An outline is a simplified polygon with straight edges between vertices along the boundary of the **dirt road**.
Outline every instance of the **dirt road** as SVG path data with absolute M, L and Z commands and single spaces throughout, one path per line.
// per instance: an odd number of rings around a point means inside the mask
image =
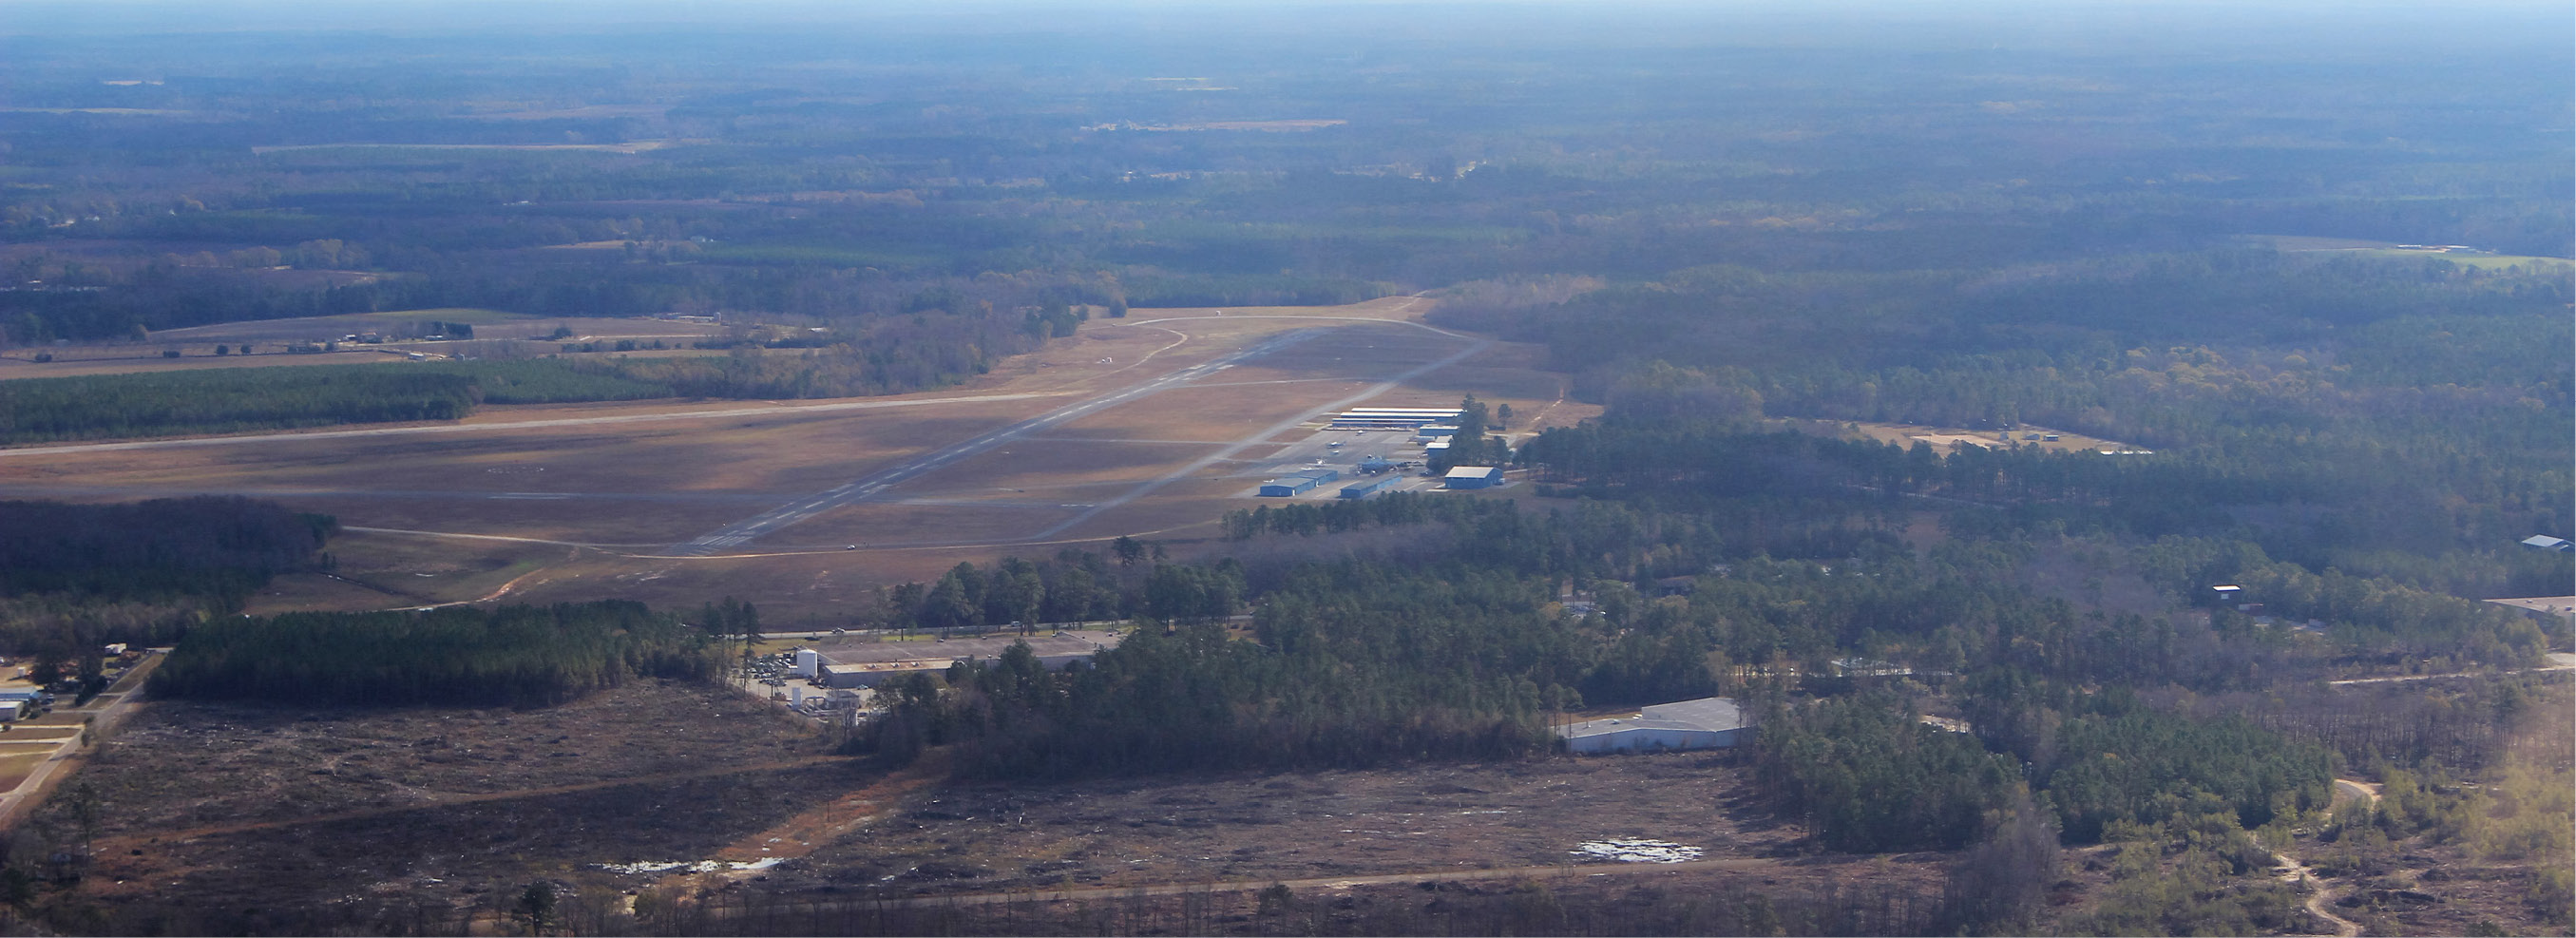
M 2329 907 L 2331 900 L 2339 892 L 2335 888 L 2318 884 L 2309 867 L 2287 854 L 2276 853 L 2274 857 L 2278 866 L 2278 878 L 2284 883 L 2317 885 L 2304 902 L 2304 908 L 2313 915 L 2333 925 L 2339 938 L 2358 938 L 2362 930 L 2358 924 L 2334 914 Z

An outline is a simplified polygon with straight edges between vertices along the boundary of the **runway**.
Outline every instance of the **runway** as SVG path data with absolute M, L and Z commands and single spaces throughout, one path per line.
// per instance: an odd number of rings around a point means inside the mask
M 1187 384 L 1246 360 L 1265 355 L 1311 338 L 1315 330 L 1297 330 L 1276 335 L 1254 345 L 1115 392 L 1081 401 L 977 436 L 734 523 L 669 548 L 675 556 L 706 556 L 737 547 L 840 506 L 872 500 L 896 485 L 1033 434 L 1124 403 Z M 1103 510 L 1097 507 L 1077 517 L 1077 521 Z M 1134 497 L 1132 493 L 1114 502 L 1120 504 Z

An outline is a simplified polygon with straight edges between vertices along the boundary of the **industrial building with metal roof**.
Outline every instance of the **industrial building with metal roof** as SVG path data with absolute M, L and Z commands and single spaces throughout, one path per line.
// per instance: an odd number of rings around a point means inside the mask
M 1338 498 L 1349 499 L 1359 499 L 1393 487 L 1403 481 L 1403 476 L 1387 475 L 1368 481 L 1360 482 L 1340 488 Z
M 1323 483 L 1334 481 L 1340 478 L 1339 471 L 1328 469 L 1315 469 L 1289 473 L 1263 483 L 1257 493 L 1263 497 L 1292 497 L 1312 490 Z
M 1404 429 L 1445 421 L 1453 421 L 1463 413 L 1461 408 L 1353 408 L 1335 416 L 1327 426 L 1334 429 Z
M 1637 716 L 1586 721 L 1556 728 L 1571 753 L 1592 754 L 1670 751 L 1732 747 L 1741 743 L 1752 728 L 1734 699 L 1714 697 L 1644 707 Z

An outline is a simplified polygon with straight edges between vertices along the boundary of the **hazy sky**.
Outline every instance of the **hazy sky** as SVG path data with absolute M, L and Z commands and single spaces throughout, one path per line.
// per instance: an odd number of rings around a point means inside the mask
M 554 55 L 547 39 L 584 37 L 588 45 L 608 48 L 628 37 L 706 44 L 709 52 L 776 45 L 789 58 L 813 58 L 831 45 L 932 54 L 980 45 L 978 37 L 1015 36 L 1036 40 L 1032 56 L 1056 49 L 1222 62 L 1241 49 L 1327 54 L 1434 49 L 1463 53 L 1533 50 L 1755 48 L 1914 52 L 1996 51 L 2213 60 L 2294 58 L 2307 61 L 2532 62 L 2536 71 L 2558 70 L 2576 56 L 2576 5 L 2564 0 L 2447 0 L 2441 3 L 2298 0 L 1524 0 L 1118 0 L 1109 3 L 1050 0 L 357 0 L 339 3 L 136 0 L 0 0 L 0 36 L 15 44 L 62 39 L 95 55 L 120 55 L 119 38 L 224 33 L 313 37 L 352 30 L 395 40 L 500 37 L 535 43 L 497 46 L 517 55 Z M 254 63 L 258 48 L 198 47 L 166 40 L 130 49 L 137 68 L 201 68 L 204 53 Z M 308 59 L 315 49 L 275 50 L 275 54 Z
M 738 25 L 832 24 L 1011 30 L 1108 28 L 1139 20 L 1161 24 L 1263 22 L 1330 28 L 1338 22 L 1399 21 L 1419 28 L 1468 30 L 1515 21 L 1542 21 L 1564 26 L 1613 26 L 1632 19 L 1710 23 L 1841 25 L 1860 29 L 1948 24 L 2022 32 L 2083 31 L 2110 37 L 2138 27 L 2223 36 L 2236 29 L 2456 29 L 2484 25 L 2576 42 L 2576 15 L 2565 0 L 2444 0 L 2440 2 L 2354 2 L 2350 0 L 1887 0 L 1716 0 L 1259 0 L 1117 0 L 1111 3 L 1028 0 L 752 0 L 349 0 L 345 2 L 171 2 L 167 0 L 0 0 L 0 32 L 17 34 L 356 29 L 445 32 L 507 27 L 576 30 L 657 24 Z

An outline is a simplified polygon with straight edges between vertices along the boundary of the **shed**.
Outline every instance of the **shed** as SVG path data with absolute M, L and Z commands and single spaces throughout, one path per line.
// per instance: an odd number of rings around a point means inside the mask
M 1740 743 L 1750 728 L 1735 700 L 1713 697 L 1645 707 L 1636 717 L 1593 720 L 1557 728 L 1569 751 L 1586 754 L 1668 751 L 1732 747 Z
M 2576 542 L 2572 542 L 2566 539 L 2543 535 L 2535 535 L 2520 541 L 2523 545 L 2541 550 L 2568 551 L 2576 551 Z
M 1450 469 L 1444 478 L 1444 487 L 1450 489 L 1480 489 L 1493 487 L 1502 481 L 1502 471 L 1500 467 L 1484 466 L 1460 466 Z

